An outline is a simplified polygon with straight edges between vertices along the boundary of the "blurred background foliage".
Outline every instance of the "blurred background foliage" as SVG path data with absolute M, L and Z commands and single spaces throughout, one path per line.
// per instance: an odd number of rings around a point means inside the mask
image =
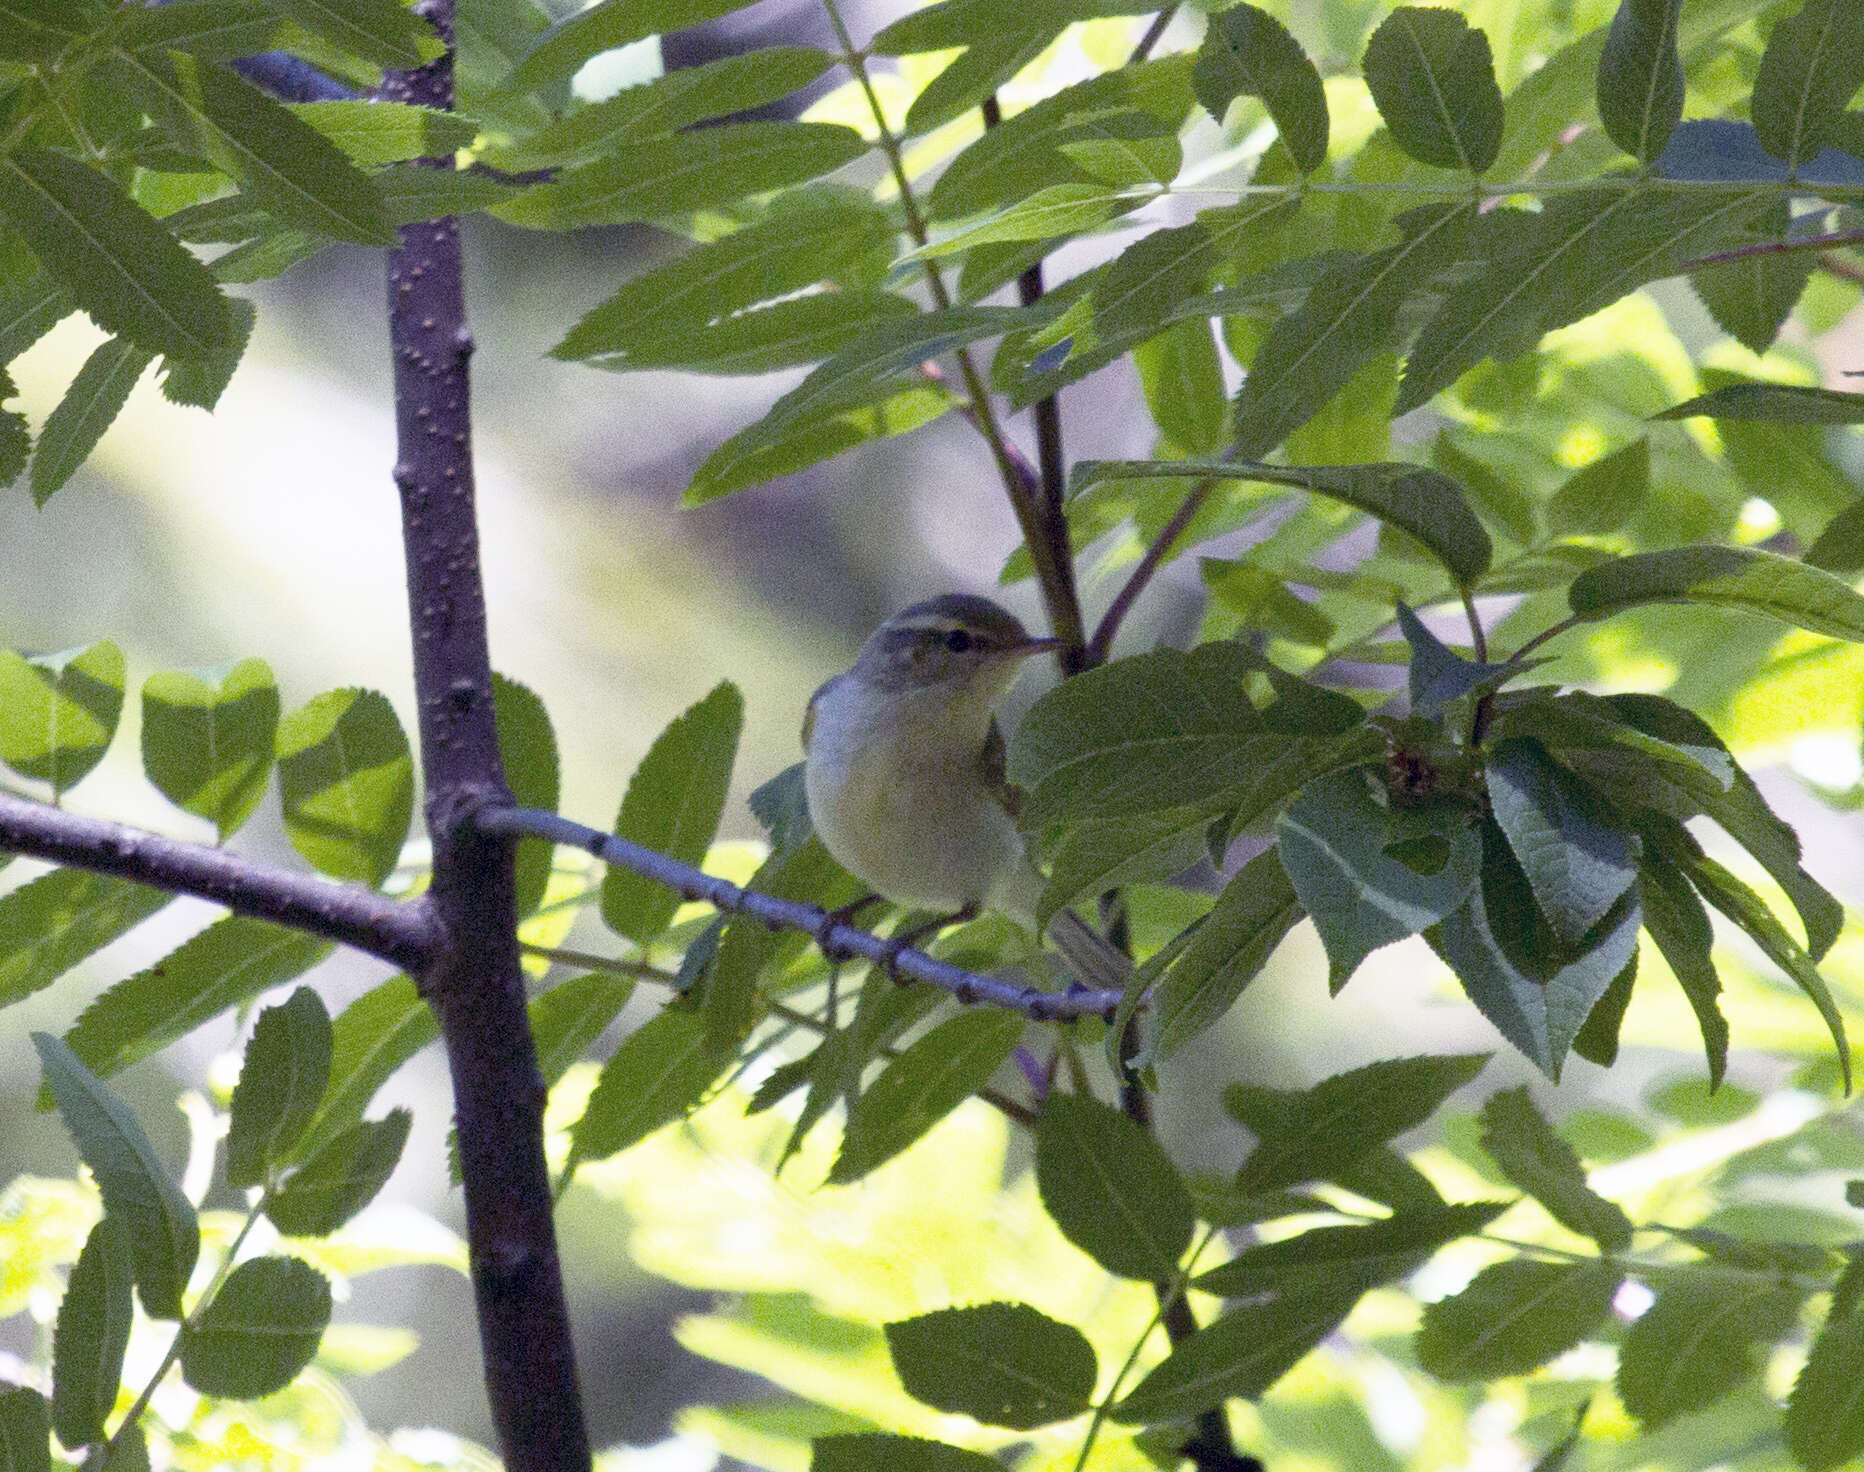
M 547 236 L 476 219 L 468 232 L 481 507 L 495 660 L 549 703 L 564 760 L 563 811 L 601 825 L 656 731 L 721 678 L 746 692 L 746 730 L 717 869 L 748 873 L 746 791 L 794 760 L 801 704 L 886 612 L 942 588 L 991 588 L 1017 540 L 983 445 L 956 416 L 694 511 L 675 504 L 705 454 L 801 376 L 606 375 L 545 356 L 568 321 L 673 245 L 646 226 Z M 562 1219 L 593 1431 L 618 1468 L 803 1467 L 809 1435 L 877 1423 L 992 1449 L 1017 1440 L 911 1402 L 895 1384 L 878 1325 L 953 1302 L 1015 1297 L 1077 1322 L 1116 1364 L 1151 1312 L 1144 1290 L 1103 1274 L 1038 1209 L 1025 1141 L 975 1101 L 857 1187 L 825 1190 L 826 1132 L 775 1174 L 788 1124 L 725 1092 L 690 1121 L 580 1175 Z M 42 510 L 20 492 L 0 499 L 0 645 L 52 650 L 114 635 L 140 674 L 262 653 L 292 703 L 338 682 L 387 690 L 412 725 L 378 256 L 337 246 L 264 285 L 254 346 L 211 420 L 141 387 L 86 467 Z M 1321 463 L 1424 451 L 1472 488 L 1545 506 L 1576 470 L 1649 435 L 1650 491 L 1630 544 L 1727 535 L 1754 545 L 1828 517 L 1864 490 L 1864 436 L 1819 426 L 1643 421 L 1728 373 L 1837 387 L 1864 359 L 1857 279 L 1816 270 L 1777 345 L 1760 357 L 1724 333 L 1687 284 L 1669 281 L 1548 337 L 1535 354 L 1475 371 L 1436 410 L 1387 428 L 1396 364 L 1381 359 L 1299 436 L 1289 458 Z M 1708 1096 L 1692 1018 L 1675 989 L 1639 987 L 1613 1071 L 1575 1061 L 1547 1098 L 1602 1191 L 1643 1221 L 1704 1222 L 1746 1239 L 1845 1242 L 1861 1234 L 1843 1182 L 1864 1172 L 1864 1130 L 1838 1096 L 1824 1030 L 1796 993 L 1732 940 L 1719 953 L 1735 1047 L 1726 1088 Z M 470 1465 L 486 1433 L 445 1165 L 445 1073 L 430 1050 L 397 1077 L 387 1100 L 418 1102 L 416 1133 L 389 1195 L 337 1239 L 325 1267 L 358 1285 L 316 1370 L 282 1396 L 200 1420 L 158 1399 L 180 1466 L 285 1465 L 348 1454 L 390 1465 Z M 1282 1469 L 1527 1467 L 1583 1414 L 1595 1469 L 1788 1466 L 1782 1447 L 1729 1445 L 1754 1418 L 1739 1398 L 1643 1435 L 1611 1394 L 1611 1354 L 1583 1347 L 1530 1381 L 1454 1388 L 1411 1367 L 1416 1298 L 1380 1290 L 1237 1427 L 1242 1444 Z M 1656 608 L 1569 634 L 1548 677 L 1602 691 L 1664 691 L 1709 718 L 1805 838 L 1811 869 L 1852 906 L 1859 902 L 1862 649 L 1699 608 Z M 1247 1138 L 1220 1105 L 1230 1081 L 1293 1087 L 1386 1053 L 1482 1050 L 1495 1038 L 1419 940 L 1382 952 L 1332 1001 L 1318 944 L 1303 926 L 1225 1021 L 1163 1070 L 1160 1129 L 1184 1168 L 1213 1176 L 1236 1166 Z M 156 958 L 207 912 L 186 900 L 20 1007 L 0 1044 L 0 1225 L 0 1370 L 48 1332 L 60 1282 L 97 1211 L 55 1120 L 37 1112 L 28 1026 L 61 1026 L 103 982 Z M 170 1160 L 198 1159 L 233 1026 L 194 1033 L 118 1081 Z M 826 21 L 811 0 L 766 0 L 747 12 L 629 52 L 610 83 L 777 42 L 827 43 Z M 1457 8 L 1489 35 L 1504 92 L 1569 38 L 1610 22 L 1610 0 L 1468 0 Z M 1073 458 L 1144 457 L 1158 439 L 1136 373 L 1123 359 L 1066 392 L 1063 412 Z M 1228 633 L 1241 619 L 1221 566 L 1176 560 L 1127 627 L 1123 650 Z M 1145 20 L 1076 25 L 1003 94 L 1007 109 L 1126 54 Z M 1373 0 L 1272 4 L 1323 69 L 1351 69 L 1385 7 Z M 1087 602 L 1102 605 L 1142 545 L 1150 507 L 1108 496 L 1088 509 Z M 1473 1114 L 1447 1112 L 1415 1157 L 1446 1193 L 1506 1191 L 1477 1146 Z M 122 738 L 80 802 L 129 822 L 174 823 Z M 100 336 L 73 318 L 17 366 L 35 423 Z M 1744 23 L 1690 77 L 1702 112 L 1751 88 L 1761 28 Z M 1188 173 L 1245 149 L 1263 115 L 1243 105 L 1224 131 L 1200 115 L 1185 135 Z M 1824 968 L 1848 1015 L 1864 1003 L 1864 941 L 1849 928 Z M 1327 90 L 1336 136 L 1368 135 L 1377 120 L 1356 77 L 1332 77 Z M 332 1010 L 381 978 L 372 964 L 339 956 L 319 973 Z M 1486 1249 L 1462 1242 L 1415 1286 L 1427 1298 L 1465 1283 Z M 1564 1232 L 1530 1201 L 1493 1230 L 1558 1244 Z M 1039 1433 L 1024 1468 L 1068 1468 L 1078 1436 Z M 832 80 L 799 99 L 823 118 L 857 120 Z M 1557 589 L 1525 597 L 1504 628 L 1539 629 Z M 271 796 L 245 842 L 285 856 Z M 1113 253 L 1091 237 L 1053 259 L 1062 276 Z M 1489 1088 L 1529 1078 L 1529 1064 L 1503 1053 L 1483 1077 Z M 1090 1466 L 1132 1467 L 1133 1446 L 1110 1432 Z M 1262 533 L 1245 528 L 1196 551 L 1234 559 Z M 576 1069 L 552 1105 L 571 1120 L 590 1076 Z M 907 7 L 848 5 L 858 35 Z M 1781 1396 L 1799 1367 L 1783 1350 L 1761 1384 Z M 1163 890 L 1135 895 L 1136 916 L 1176 914 Z M 442 1431 L 371 1442 L 365 1426 L 427 1426 Z M 1204 22 L 1187 9 L 1164 43 L 1185 45 Z M 1357 615 L 1370 633 L 1390 616 L 1368 602 Z M 657 1004 L 642 989 L 622 1031 Z M 1031 615 L 1027 583 L 1002 595 Z

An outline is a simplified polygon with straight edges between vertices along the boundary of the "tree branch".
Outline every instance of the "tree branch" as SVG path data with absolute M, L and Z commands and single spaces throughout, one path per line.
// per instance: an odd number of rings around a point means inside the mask
M 428 963 L 438 947 L 439 929 L 429 900 L 398 902 L 376 892 L 316 876 L 280 869 L 220 848 L 170 838 L 114 822 L 91 818 L 0 792 L 0 850 L 108 875 L 219 903 L 238 914 L 269 920 L 345 944 L 411 971 Z
M 1188 527 L 1217 483 L 1216 478 L 1207 478 L 1196 483 L 1176 512 L 1154 540 L 1118 592 L 1097 626 L 1087 650 L 1091 664 L 1100 664 L 1107 660 L 1121 624 L 1140 594 L 1164 562 L 1173 546 Z
M 1751 258 L 1864 243 L 1864 228 L 1783 240 L 1757 242 L 1685 261 L 1676 269 L 1679 275 L 1710 267 Z
M 969 972 L 910 947 L 896 950 L 892 941 L 844 922 L 830 923 L 830 913 L 818 906 L 751 891 L 622 838 L 540 810 L 489 804 L 474 815 L 473 821 L 483 833 L 510 836 L 535 836 L 588 851 L 600 859 L 661 883 L 688 900 L 709 903 L 721 911 L 747 915 L 773 929 L 797 930 L 814 936 L 826 954 L 837 959 L 863 958 L 952 993 L 961 1002 L 986 1004 L 1017 1012 L 1037 1021 L 1062 1020 L 1092 1015 L 1111 1016 L 1122 995 L 1112 989 L 1048 992 Z
M 484 803 L 510 801 L 497 742 L 474 492 L 468 366 L 473 344 L 466 322 L 458 219 L 405 225 L 386 266 L 398 447 L 394 478 L 400 492 L 428 829 L 434 842 L 432 900 L 446 943 L 415 980 L 438 1018 L 452 1079 L 471 1268 L 489 1403 L 507 1466 L 519 1472 L 589 1468 L 590 1457 L 552 1218 L 552 1196 L 543 1147 L 544 1087 L 528 1022 L 518 947 L 512 842 L 474 825 L 470 815 Z M 387 71 L 381 97 L 446 110 L 453 106 L 453 0 L 423 0 L 417 9 L 448 43 L 443 57 L 413 72 Z
M 1129 66 L 1137 64 L 1147 59 L 1175 17 L 1178 7 L 1174 4 L 1160 11 L 1137 44 L 1128 61 Z

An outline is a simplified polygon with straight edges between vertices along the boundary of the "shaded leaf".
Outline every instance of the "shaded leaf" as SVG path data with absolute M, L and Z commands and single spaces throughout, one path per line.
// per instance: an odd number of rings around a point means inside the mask
M 228 298 L 232 328 L 230 345 L 201 358 L 164 357 L 159 372 L 163 397 L 174 404 L 211 410 L 216 406 L 243 358 L 256 320 L 256 309 L 251 302 L 241 298 Z
M 1222 125 L 1230 102 L 1240 95 L 1261 98 L 1298 168 L 1309 173 L 1325 163 L 1329 131 L 1326 97 L 1317 69 L 1283 25 L 1265 11 L 1251 4 L 1238 4 L 1213 16 L 1192 73 L 1191 84 L 1198 101 Z
M 281 700 L 271 667 L 262 659 L 249 658 L 223 671 L 157 673 L 143 684 L 141 741 L 144 770 L 153 784 L 179 808 L 214 823 L 222 842 L 243 824 L 262 796 L 272 767 Z
M 286 1153 L 287 1163 L 305 1160 L 358 1122 L 379 1089 L 395 1071 L 438 1036 L 438 1024 L 409 977 L 399 975 L 382 982 L 352 1002 L 334 1019 L 330 1083 L 307 1127 Z
M 63 1446 L 74 1449 L 103 1440 L 106 1420 L 116 1404 L 133 1316 L 133 1263 L 126 1228 L 118 1217 L 107 1215 L 92 1228 L 70 1274 L 58 1314 L 54 1338 L 52 1424 Z
M 1681 403 L 1653 417 L 1667 421 L 1698 416 L 1732 419 L 1747 419 L 1786 424 L 1864 424 L 1864 394 L 1795 385 L 1755 382 L 1731 383 Z
M 1363 63 L 1366 83 L 1391 134 L 1404 151 L 1424 163 L 1481 174 L 1494 162 L 1501 141 L 1504 115 L 1487 37 L 1450 10 L 1405 6 L 1392 11 L 1369 39 Z
M 274 7 L 253 5 L 247 0 L 170 0 L 160 7 L 128 7 L 114 13 L 110 39 L 124 52 L 158 54 L 181 50 L 201 59 L 220 60 L 253 55 L 274 46 L 283 21 Z
M 981 1453 L 917 1438 L 879 1433 L 849 1433 L 814 1438 L 809 1472 L 999 1472 L 1000 1464 Z
M 23 776 L 47 782 L 59 796 L 96 767 L 115 732 L 121 712 L 125 678 L 125 659 L 115 641 L 104 639 L 85 647 L 30 657 L 0 649 L 0 760 Z
M 1653 602 L 1703 603 L 1764 613 L 1813 632 L 1855 641 L 1864 640 L 1864 598 L 1841 580 L 1797 560 L 1749 547 L 1696 545 L 1628 555 L 1583 572 L 1569 587 L 1568 605 L 1581 618 L 1603 618 L 1630 607 Z
M 57 868 L 0 896 L 0 1007 L 36 992 L 162 908 L 174 896 L 139 884 L 75 868 Z
M 1800 1466 L 1814 1472 L 1837 1468 L 1864 1451 L 1864 1397 L 1859 1397 L 1858 1386 L 1864 1383 L 1864 1313 L 1828 1317 L 1793 1388 L 1785 1418 L 1786 1443 Z
M 826 291 L 795 297 L 746 311 L 705 326 L 678 329 L 661 338 L 635 338 L 624 351 L 593 356 L 587 361 L 610 372 L 676 367 L 686 371 L 732 375 L 767 373 L 776 369 L 820 361 L 861 340 L 877 326 L 920 314 L 916 305 L 893 293 Z
M 1631 835 L 1610 822 L 1603 803 L 1533 741 L 1509 740 L 1495 745 L 1484 766 L 1491 811 L 1526 876 L 1539 909 L 1563 943 L 1577 947 L 1629 889 L 1637 874 Z
M 1797 12 L 1779 21 L 1771 31 L 1755 77 L 1751 105 L 1754 128 L 1767 152 L 1793 166 L 1811 161 L 1826 147 L 1837 119 L 1864 81 L 1864 11 L 1849 0 L 1806 0 Z
M 1705 1274 L 1678 1274 L 1661 1283 L 1655 1303 L 1633 1323 L 1621 1349 L 1617 1388 L 1626 1408 L 1650 1429 L 1711 1404 L 1757 1374 L 1775 1341 L 1792 1332 L 1804 1292 L 1781 1282 Z
M 502 86 L 512 92 L 533 91 L 550 83 L 568 81 L 590 57 L 641 39 L 683 29 L 740 9 L 751 0 L 607 0 L 566 16 L 540 36 Z
M 1622 1277 L 1616 1267 L 1607 1261 L 1554 1262 L 1514 1259 L 1485 1268 L 1462 1292 L 1427 1305 L 1415 1344 L 1419 1363 L 1432 1374 L 1453 1384 L 1483 1381 L 1530 1371 L 1575 1345 L 1605 1318 Z
M 1087 1408 L 1098 1370 L 1094 1351 L 1078 1329 L 1050 1318 L 1024 1303 L 991 1303 L 972 1307 L 948 1309 L 885 1324 L 888 1347 L 903 1386 L 915 1399 L 944 1411 L 966 1414 L 987 1424 L 1029 1429 L 1072 1417 Z
M 457 113 L 411 104 L 374 100 L 366 101 L 328 101 L 294 104 L 289 109 L 336 145 L 358 166 L 368 167 L 427 158 L 446 158 L 472 144 L 478 129 L 474 120 Z
M 34 503 L 41 506 L 63 487 L 90 454 L 127 401 L 128 396 L 155 354 L 127 338 L 111 338 L 94 349 L 43 426 L 32 461 L 30 482 Z
M 1810 252 L 1762 253 L 1700 269 L 1690 274 L 1690 284 L 1720 327 L 1758 355 L 1767 352 L 1804 292 L 1817 261 Z
M 257 1020 L 231 1100 L 225 1172 L 228 1185 L 237 1188 L 258 1186 L 298 1140 L 315 1112 L 329 1082 L 334 1039 L 330 1018 L 315 991 L 299 986 L 284 1003 L 262 1010 Z
M 1600 57 L 1597 76 L 1599 114 L 1609 137 L 1626 152 L 1646 163 L 1658 157 L 1681 116 L 1686 82 L 1676 40 L 1680 0 L 1621 0 Z
M 323 1236 L 333 1232 L 368 1205 L 379 1192 L 399 1162 L 412 1121 L 409 1110 L 398 1108 L 379 1121 L 363 1121 L 327 1143 L 265 1201 L 265 1213 L 283 1234 L 299 1236 Z
M 619 1015 L 633 994 L 635 983 L 631 978 L 598 971 L 593 971 L 561 981 L 530 1001 L 527 1012 L 545 1087 L 553 1087 Z
M 560 795 L 559 752 L 550 719 L 541 699 L 527 686 L 494 672 L 492 679 L 495 724 L 503 769 L 514 800 L 520 805 L 555 813 Z M 541 903 L 550 878 L 554 848 L 548 840 L 522 837 L 518 842 L 515 863 L 516 907 L 520 917 L 533 913 Z
M 1321 1227 L 1268 1243 L 1247 1245 L 1232 1260 L 1193 1279 L 1192 1286 L 1211 1294 L 1234 1298 L 1303 1290 L 1331 1278 L 1348 1277 L 1367 1288 L 1410 1276 L 1441 1246 L 1479 1231 L 1513 1203 L 1480 1202 L 1404 1211 L 1365 1225 Z
M 398 0 L 275 0 L 282 12 L 310 32 L 335 44 L 345 51 L 374 65 L 412 70 L 440 54 L 440 41 L 430 26 Z
M 680 1118 L 698 1105 L 732 1059 L 732 1051 L 712 1041 L 703 1016 L 683 1008 L 667 1007 L 629 1036 L 605 1062 L 584 1112 L 572 1131 L 568 1171 L 583 1161 L 603 1159 L 633 1145 L 664 1124 Z
M 0 1467 L 6 1472 L 51 1472 L 52 1464 L 49 1448 L 50 1423 L 47 1403 L 39 1391 L 17 1386 L 0 1392 Z
M 183 1326 L 180 1342 L 180 1366 L 186 1383 L 205 1394 L 233 1399 L 255 1399 L 288 1386 L 314 1356 L 331 1315 L 332 1299 L 328 1280 L 309 1264 L 295 1257 L 258 1257 L 238 1265 L 204 1310 Z
M 1214 817 L 1213 803 L 1082 824 L 1069 830 L 1051 861 L 1049 880 L 1036 911 L 1037 922 L 1045 925 L 1049 918 L 1083 895 L 1097 895 L 1126 884 L 1168 879 L 1207 857 L 1207 835 Z
M 1116 1109 L 1082 1094 L 1054 1093 L 1045 1102 L 1035 1130 L 1035 1170 L 1044 1207 L 1069 1239 L 1115 1275 L 1155 1282 L 1169 1281 L 1189 1244 L 1195 1223 L 1191 1198 L 1176 1167 L 1152 1135 Z
M 1492 1094 L 1482 1107 L 1482 1145 L 1509 1180 L 1540 1202 L 1554 1218 L 1576 1233 L 1592 1237 L 1603 1252 L 1622 1251 L 1632 1243 L 1632 1225 L 1621 1208 L 1591 1190 L 1576 1153 L 1538 1111 L 1525 1085 Z
M 408 740 L 390 702 L 378 692 L 349 688 L 322 693 L 282 719 L 276 734 L 279 783 L 286 833 L 299 853 L 324 873 L 377 886 L 394 870 L 411 823 L 413 807 L 413 762 Z
M 1643 506 L 1650 487 L 1649 439 L 1642 438 L 1577 470 L 1549 499 L 1546 514 L 1548 529 L 1553 535 L 1602 534 L 1619 530 Z
M 107 16 L 106 8 L 97 0 L 0 0 L 0 58 L 18 61 L 51 61 L 67 48 L 104 28 Z

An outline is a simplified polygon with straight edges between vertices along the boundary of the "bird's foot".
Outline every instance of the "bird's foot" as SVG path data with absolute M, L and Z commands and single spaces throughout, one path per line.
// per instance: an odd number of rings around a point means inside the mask
M 833 963 L 847 960 L 850 953 L 831 940 L 831 933 L 836 927 L 853 923 L 860 912 L 883 900 L 882 896 L 870 892 L 846 904 L 825 912 L 814 932 L 814 939 L 825 956 Z
M 922 940 L 932 937 L 953 926 L 966 923 L 978 916 L 977 904 L 967 904 L 959 909 L 914 926 L 889 938 L 880 964 L 896 982 L 900 980 L 897 969 L 898 957 L 907 949 L 917 948 Z

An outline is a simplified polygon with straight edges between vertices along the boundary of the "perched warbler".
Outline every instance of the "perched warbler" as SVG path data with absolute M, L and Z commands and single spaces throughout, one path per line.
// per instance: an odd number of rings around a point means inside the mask
M 1031 636 L 1017 617 L 985 597 L 949 593 L 909 607 L 883 623 L 866 642 L 852 667 L 814 692 L 804 721 L 805 789 L 813 826 L 832 856 L 873 892 L 898 904 L 947 912 L 956 920 L 992 908 L 1036 934 L 1036 906 L 1045 882 L 1030 860 L 1015 820 L 1017 795 L 1005 777 L 1005 744 L 992 710 L 1028 656 L 1058 647 L 1059 640 Z M 1120 987 L 1130 970 L 1130 961 L 1072 911 L 1061 911 L 1049 923 L 1050 938 L 1083 982 L 1096 987 Z

